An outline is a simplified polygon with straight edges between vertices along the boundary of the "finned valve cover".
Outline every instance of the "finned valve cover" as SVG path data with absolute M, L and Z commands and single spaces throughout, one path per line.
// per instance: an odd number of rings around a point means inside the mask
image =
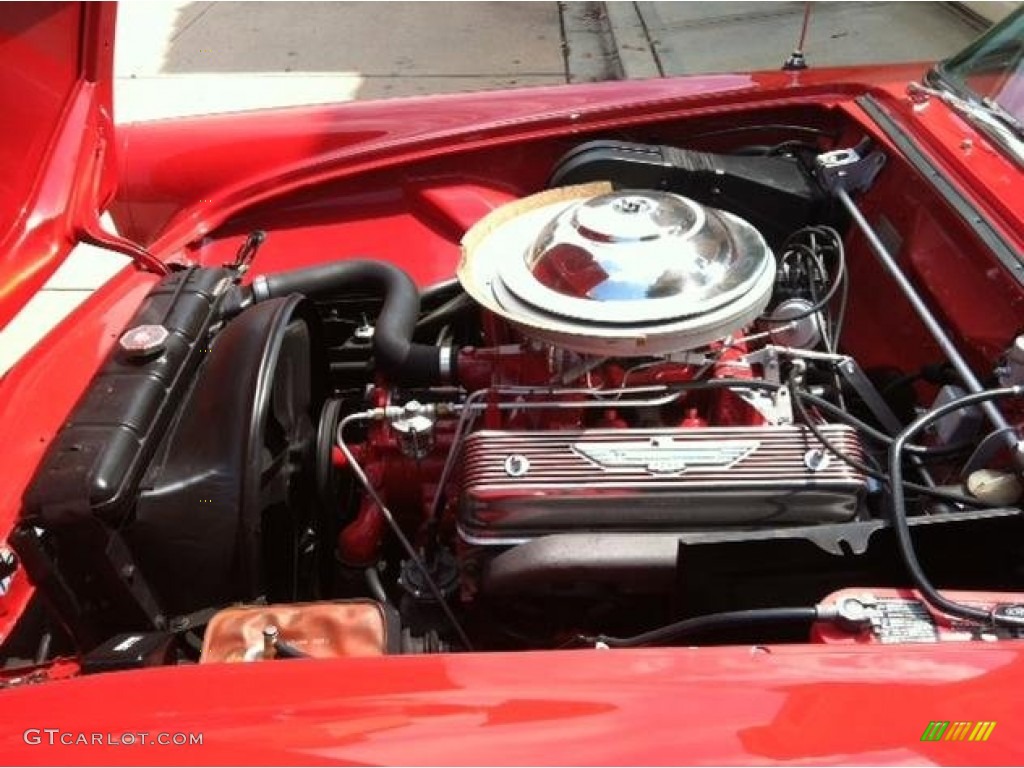
M 723 338 L 751 323 L 769 303 L 775 276 L 775 259 L 759 232 L 742 219 L 672 193 L 650 190 L 613 192 L 605 183 L 549 190 L 505 206 L 484 218 L 465 235 L 459 277 L 465 290 L 483 306 L 521 328 L 529 336 L 576 352 L 598 355 L 633 356 L 668 353 L 696 348 Z
M 459 519 L 460 535 L 468 544 L 506 547 L 549 534 L 604 532 L 657 533 L 737 526 L 846 522 L 856 515 L 867 489 L 867 477 L 844 462 L 822 460 L 818 440 L 805 427 L 792 425 L 743 428 L 722 427 L 528 432 L 476 431 L 465 440 Z M 847 425 L 825 424 L 819 429 L 846 453 L 862 458 L 863 449 L 855 430 Z

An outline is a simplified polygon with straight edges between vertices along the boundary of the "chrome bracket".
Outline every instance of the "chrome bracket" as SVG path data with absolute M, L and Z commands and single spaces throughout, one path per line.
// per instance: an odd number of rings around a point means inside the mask
M 770 395 L 766 395 L 760 390 L 738 388 L 735 393 L 757 411 L 772 425 L 789 425 L 793 423 L 793 412 L 788 387 L 781 386 Z M 769 345 L 744 356 L 748 362 L 758 364 L 762 366 L 764 380 L 772 384 L 782 385 L 779 349 Z
M 781 383 L 779 359 L 783 356 L 797 360 L 815 360 L 830 363 L 855 391 L 883 427 L 891 434 L 898 434 L 904 427 L 854 358 L 849 356 L 773 345 L 766 346 L 746 356 L 748 362 L 762 364 L 766 381 L 774 383 Z M 788 400 L 789 392 L 783 387 L 779 392 L 785 392 L 787 408 L 790 414 L 790 424 L 792 417 L 791 405 Z
M 885 163 L 885 155 L 879 151 L 874 151 L 863 154 L 857 147 L 834 150 L 818 155 L 815 160 L 818 179 L 824 188 L 831 193 L 842 188 L 848 192 L 860 192 L 870 187 Z

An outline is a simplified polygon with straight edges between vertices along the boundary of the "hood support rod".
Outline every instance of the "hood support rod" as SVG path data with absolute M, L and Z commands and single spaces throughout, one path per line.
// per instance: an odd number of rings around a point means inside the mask
M 959 375 L 968 391 L 973 394 L 983 392 L 984 388 L 965 359 L 900 267 L 881 239 L 843 187 L 838 185 L 835 190 L 835 194 L 864 235 L 876 257 L 901 290 L 924 325 Z M 980 406 L 994 427 L 1004 437 L 1006 444 L 1012 451 L 1014 463 L 1024 469 L 1024 454 L 1017 450 L 1020 442 L 1014 430 L 998 407 L 992 401 L 983 401 Z
M 144 248 L 125 238 L 106 231 L 97 219 L 92 226 L 81 227 L 77 232 L 78 240 L 114 251 L 130 257 L 138 268 L 162 276 L 169 274 L 171 270 L 168 265 L 157 258 Z

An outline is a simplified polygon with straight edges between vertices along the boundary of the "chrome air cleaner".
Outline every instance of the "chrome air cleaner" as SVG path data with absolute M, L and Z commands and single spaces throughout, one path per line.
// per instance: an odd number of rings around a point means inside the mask
M 696 348 L 725 337 L 751 323 L 769 303 L 775 277 L 775 259 L 759 232 L 740 218 L 671 193 L 651 190 L 611 191 L 607 184 L 595 184 L 551 190 L 514 202 L 491 213 L 466 233 L 458 276 L 464 288 L 477 302 L 522 329 L 527 336 L 583 354 L 624 356 L 663 354 Z

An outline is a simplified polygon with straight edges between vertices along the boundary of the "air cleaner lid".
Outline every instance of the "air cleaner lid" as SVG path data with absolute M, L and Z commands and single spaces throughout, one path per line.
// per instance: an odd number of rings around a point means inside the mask
M 649 322 L 699 314 L 720 307 L 747 291 L 765 267 L 764 248 L 743 248 L 720 213 L 675 194 L 655 191 L 612 192 L 578 202 L 557 214 L 544 226 L 521 259 L 510 259 L 498 269 L 508 289 L 523 301 L 565 317 L 602 322 L 612 319 L 625 323 Z
M 578 351 L 605 354 L 652 353 L 690 349 L 721 338 L 751 322 L 768 303 L 774 278 L 775 260 L 760 234 L 742 219 L 672 193 L 651 190 L 611 191 L 606 184 L 545 191 L 495 211 L 473 228 L 463 241 L 464 255 L 459 274 L 464 286 L 479 302 L 528 330 L 532 335 Z

